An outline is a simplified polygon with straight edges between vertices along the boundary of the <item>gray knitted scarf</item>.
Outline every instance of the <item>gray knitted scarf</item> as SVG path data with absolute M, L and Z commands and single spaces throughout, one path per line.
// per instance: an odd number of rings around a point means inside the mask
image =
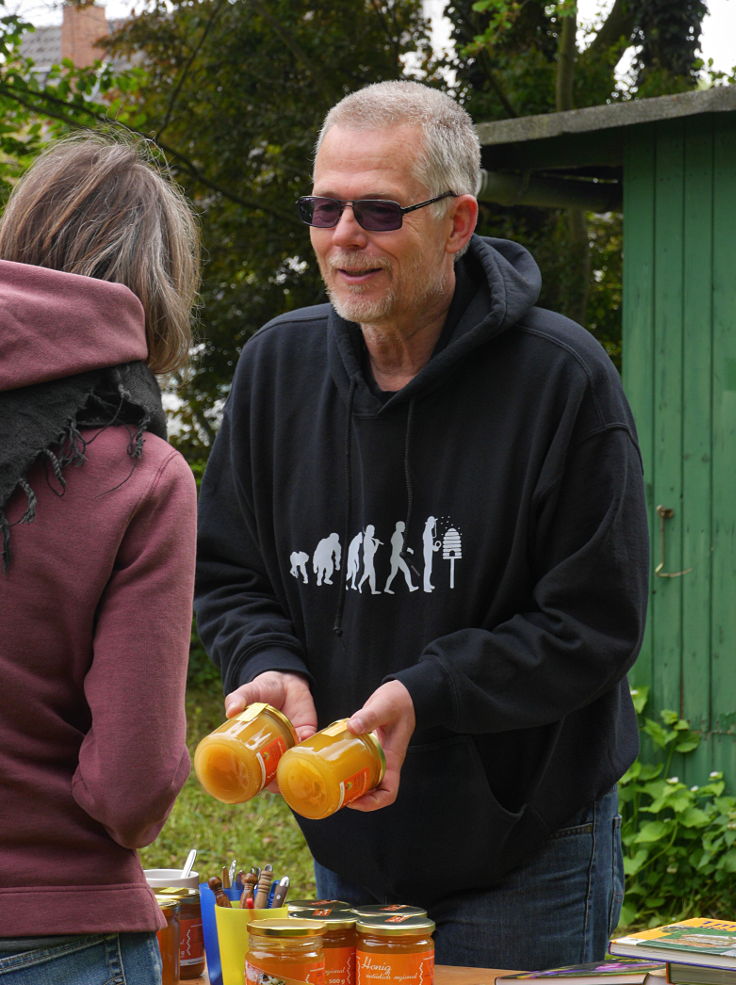
M 81 465 L 85 461 L 87 444 L 81 429 L 118 425 L 128 427 L 130 435 L 128 453 L 132 460 L 139 458 L 143 451 L 144 432 L 149 431 L 166 439 L 166 425 L 158 383 L 145 363 L 137 361 L 0 393 L 0 554 L 3 569 L 7 571 L 11 558 L 10 552 L 11 526 L 5 512 L 8 501 L 19 488 L 25 493 L 27 509 L 16 523 L 30 523 L 36 515 L 36 495 L 27 480 L 28 472 L 40 457 L 47 463 L 46 480 L 57 495 L 63 495 L 66 487 L 65 472 L 69 467 Z

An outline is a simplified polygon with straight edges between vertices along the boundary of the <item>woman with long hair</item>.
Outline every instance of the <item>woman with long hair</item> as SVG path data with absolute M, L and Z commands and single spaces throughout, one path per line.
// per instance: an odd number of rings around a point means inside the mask
M 161 980 L 156 933 L 165 924 L 135 851 L 156 838 L 190 769 L 185 736 L 184 696 L 190 636 L 195 540 L 195 483 L 185 460 L 169 445 L 156 375 L 174 370 L 186 361 L 191 339 L 191 316 L 199 275 L 197 226 L 188 203 L 142 142 L 88 133 L 57 142 L 38 158 L 15 187 L 0 220 L 0 962 L 0 980 L 8 985 L 61 983 L 153 985 Z

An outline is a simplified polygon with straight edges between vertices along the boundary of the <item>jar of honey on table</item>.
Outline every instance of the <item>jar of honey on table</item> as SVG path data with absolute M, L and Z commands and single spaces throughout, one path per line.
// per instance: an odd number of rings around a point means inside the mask
M 400 982 L 404 985 L 424 985 L 433 981 L 434 967 L 434 943 L 432 935 L 435 928 L 434 922 L 425 916 L 392 914 L 375 917 L 358 917 L 356 924 L 356 985 L 385 985 L 385 981 Z
M 180 974 L 180 936 L 179 915 L 180 901 L 178 897 L 161 894 L 156 894 L 156 898 L 162 913 L 166 921 L 166 927 L 157 932 L 157 938 L 162 964 L 162 985 L 178 985 Z
M 245 985 L 259 985 L 272 978 L 281 978 L 313 985 L 325 985 L 325 961 L 322 940 L 325 924 L 313 920 L 288 917 L 277 919 L 264 919 L 252 921 L 248 924 L 248 948 L 245 961 Z
M 312 904 L 293 909 L 289 905 L 289 917 L 311 919 L 324 923 L 324 931 L 322 939 L 325 964 L 325 985 L 355 985 L 355 914 L 347 905 L 339 902 L 337 906 L 333 906 L 330 901 L 316 901 Z

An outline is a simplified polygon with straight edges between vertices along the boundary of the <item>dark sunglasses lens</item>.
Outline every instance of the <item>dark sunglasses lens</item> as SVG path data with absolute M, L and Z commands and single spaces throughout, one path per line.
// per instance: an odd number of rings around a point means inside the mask
M 329 228 L 335 226 L 339 220 L 342 210 L 339 202 L 333 199 L 317 197 L 302 197 L 297 202 L 300 216 L 303 221 L 311 225 L 322 228 Z
M 399 229 L 402 224 L 402 214 L 400 206 L 396 202 L 376 200 L 362 200 L 353 202 L 353 209 L 355 217 L 361 226 L 368 231 L 390 231 Z

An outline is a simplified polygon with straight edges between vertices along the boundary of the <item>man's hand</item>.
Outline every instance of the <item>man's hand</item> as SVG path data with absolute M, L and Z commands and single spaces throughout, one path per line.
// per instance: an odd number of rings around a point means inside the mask
M 349 804 L 350 808 L 363 811 L 372 811 L 388 806 L 395 801 L 398 793 L 401 768 L 405 758 L 408 745 L 416 724 L 413 702 L 407 688 L 398 681 L 389 681 L 378 688 L 368 699 L 362 708 L 348 720 L 348 729 L 356 735 L 375 731 L 386 755 L 386 771 L 380 786 Z
M 225 697 L 225 709 L 227 718 L 232 718 L 254 702 L 264 702 L 283 712 L 293 725 L 300 741 L 306 739 L 316 731 L 317 719 L 315 706 L 307 680 L 301 675 L 287 672 L 269 671 L 259 675 L 249 683 L 241 686 Z

